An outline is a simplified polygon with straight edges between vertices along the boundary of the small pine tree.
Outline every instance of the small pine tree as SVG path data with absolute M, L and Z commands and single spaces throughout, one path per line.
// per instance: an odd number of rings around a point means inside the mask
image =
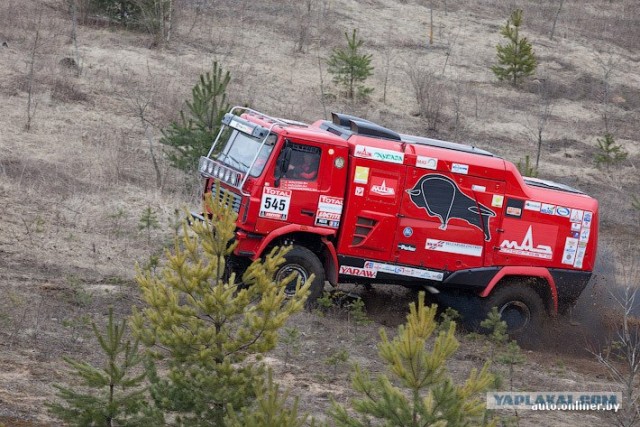
M 229 427 L 301 427 L 307 425 L 308 415 L 298 415 L 298 398 L 294 397 L 292 406 L 287 405 L 287 400 L 289 397 L 289 391 L 281 393 L 278 385 L 273 382 L 272 373 L 269 369 L 267 380 L 265 387 L 257 390 L 255 408 L 243 408 L 240 414 L 231 408 L 227 417 L 226 424 Z
M 291 315 L 303 309 L 311 281 L 303 284 L 292 297 L 286 298 L 285 285 L 293 279 L 291 275 L 281 283 L 273 283 L 274 274 L 283 261 L 288 248 L 274 248 L 264 259 L 255 261 L 243 275 L 241 287 L 236 281 L 235 272 L 227 278 L 225 271 L 226 259 L 237 245 L 229 243 L 234 236 L 237 215 L 226 198 L 222 199 L 218 195 L 208 202 L 213 221 L 183 223 L 181 234 L 175 237 L 172 251 L 166 253 L 164 262 L 157 273 L 139 269 L 136 279 L 142 291 L 142 299 L 145 305 L 141 310 L 134 309 L 133 321 L 134 331 L 155 359 L 164 359 L 166 368 L 159 375 L 154 363 L 150 363 L 149 370 L 152 397 L 159 407 L 175 414 L 179 424 L 194 426 L 225 426 L 225 419 L 230 408 L 237 412 L 252 406 L 264 384 L 265 368 L 261 360 L 263 354 L 275 347 L 279 330 Z
M 373 90 L 373 88 L 366 87 L 362 84 L 373 74 L 372 58 L 372 54 L 361 54 L 359 50 L 365 42 L 357 39 L 357 30 L 354 29 L 351 38 L 345 31 L 345 36 L 347 40 L 347 48 L 335 48 L 327 63 L 329 73 L 335 75 L 333 79 L 334 83 L 345 88 L 345 93 L 348 99 L 354 99 L 357 95 L 365 99 Z
M 138 229 L 142 231 L 146 230 L 147 235 L 148 245 L 150 245 L 151 241 L 151 229 L 158 229 L 160 225 L 156 215 L 149 205 L 143 212 L 139 220 Z
M 192 101 L 186 101 L 187 111 L 181 110 L 179 122 L 172 122 L 168 128 L 162 131 L 163 136 L 160 142 L 174 148 L 168 156 L 173 166 L 185 171 L 190 171 L 197 167 L 199 157 L 206 154 L 220 129 L 222 119 L 230 107 L 227 101 L 226 89 L 231 79 L 229 71 L 224 73 L 218 63 L 214 61 L 212 71 L 200 75 L 199 82 L 192 88 Z
M 522 78 L 532 75 L 535 71 L 537 66 L 537 61 L 530 42 L 524 37 L 520 38 L 519 31 L 522 21 L 522 10 L 518 9 L 513 12 L 505 25 L 501 30 L 501 35 L 509 40 L 506 45 L 496 45 L 497 53 L 498 63 L 490 68 L 500 81 L 505 80 L 510 80 L 512 85 L 516 86 Z
M 393 376 L 393 381 L 385 374 L 372 381 L 369 373 L 357 366 L 353 381 L 353 388 L 364 397 L 353 400 L 352 405 L 359 418 L 348 412 L 344 406 L 334 402 L 330 413 L 338 426 L 362 426 L 379 425 L 392 426 L 469 425 L 480 424 L 483 420 L 485 401 L 479 394 L 488 388 L 492 380 L 487 363 L 480 372 L 473 370 L 464 385 L 456 385 L 447 372 L 446 362 L 455 352 L 459 345 L 455 337 L 455 322 L 451 322 L 449 329 L 439 333 L 430 347 L 432 351 L 427 351 L 427 342 L 438 327 L 435 318 L 437 306 L 426 308 L 424 304 L 424 292 L 420 292 L 418 304 L 412 303 L 406 324 L 399 327 L 398 334 L 393 340 L 389 340 L 384 329 L 379 330 L 382 342 L 378 344 L 379 353 Z
M 48 403 L 49 412 L 72 426 L 84 427 L 89 426 L 134 426 L 163 425 L 162 415 L 147 404 L 147 393 L 142 384 L 145 379 L 145 373 L 131 373 L 142 360 L 138 348 L 138 340 L 133 343 L 123 340 L 127 327 L 125 319 L 118 326 L 113 319 L 113 311 L 111 307 L 105 334 L 100 334 L 94 322 L 92 325 L 94 333 L 107 360 L 103 368 L 97 368 L 87 363 L 64 357 L 65 362 L 75 370 L 74 375 L 80 379 L 81 387 L 71 388 L 59 385 L 54 385 L 58 392 L 57 397 L 65 403 Z
M 595 160 L 597 167 L 605 166 L 606 170 L 609 171 L 610 166 L 618 163 L 626 159 L 628 154 L 622 145 L 616 144 L 613 134 L 606 133 L 603 138 L 597 140 L 599 151 L 595 156 Z

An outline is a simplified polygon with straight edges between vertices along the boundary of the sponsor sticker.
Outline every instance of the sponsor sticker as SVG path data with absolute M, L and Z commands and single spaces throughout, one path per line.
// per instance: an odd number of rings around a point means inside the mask
M 585 228 L 580 232 L 579 239 L 580 242 L 589 242 L 590 230 L 589 228 Z
M 484 192 L 486 191 L 486 187 L 484 186 L 476 185 L 472 185 L 472 191 L 479 192 Z
M 570 215 L 570 209 L 561 206 L 557 206 L 555 210 L 555 215 L 563 217 L 569 217 Z
M 420 154 L 417 158 L 416 163 L 416 167 L 422 168 L 425 169 L 436 170 L 437 168 L 438 160 L 439 159 L 425 156 L 420 156 Z
M 542 203 L 541 207 L 540 212 L 544 214 L 553 215 L 555 212 L 555 205 L 550 204 Z
M 582 228 L 590 228 L 593 217 L 593 216 L 592 212 L 588 211 L 585 211 L 583 216 L 582 223 Z
M 571 231 L 580 231 L 581 227 L 581 223 L 571 223 Z
M 364 187 L 355 187 L 354 195 L 355 194 L 357 196 L 364 196 Z
M 570 221 L 573 223 L 581 223 L 583 219 L 584 214 L 584 210 L 573 209 L 571 210 Z
M 544 244 L 540 242 L 534 241 L 533 232 L 533 225 L 529 225 L 525 234 L 521 241 L 515 240 L 509 240 L 506 238 L 501 243 L 499 251 L 505 253 L 513 255 L 529 257 L 541 259 L 552 259 L 553 255 L 551 244 Z M 545 232 L 551 229 L 555 229 L 555 227 L 545 226 L 539 226 L 535 229 L 538 231 L 537 236 L 550 236 Z M 545 242 L 543 243 L 552 243 L 551 241 Z M 540 228 L 544 227 L 541 233 Z
M 524 209 L 526 210 L 535 211 L 540 211 L 542 206 L 541 202 L 531 201 L 525 201 Z
M 414 252 L 416 251 L 416 247 L 413 245 L 408 244 L 404 243 L 399 243 L 398 245 L 398 249 L 401 250 L 405 251 Z
M 389 197 L 394 198 L 396 195 L 397 179 L 392 179 L 376 177 L 372 177 L 372 184 L 370 190 L 370 192 L 379 196 L 384 197 Z
M 504 196 L 500 195 L 493 195 L 492 200 L 492 204 L 491 202 L 492 207 L 502 208 L 504 201 Z
M 259 216 L 272 219 L 285 220 L 287 219 L 289 210 L 292 191 L 288 190 L 279 189 L 268 187 L 264 187 L 260 208 Z
M 403 236 L 409 238 L 407 237 L 411 237 L 413 234 L 413 229 L 410 227 L 405 227 L 403 230 Z
M 369 172 L 369 168 L 367 167 L 360 166 L 356 166 L 354 177 L 354 183 L 364 184 L 368 183 Z
M 576 258 L 573 265 L 576 268 L 581 268 L 583 267 L 583 263 L 586 252 L 586 248 L 585 247 L 581 247 L 579 246 L 576 254 Z
M 400 164 L 404 164 L 404 153 L 400 153 L 395 151 L 379 148 L 370 147 L 368 146 L 356 145 L 354 156 L 369 159 L 377 160 L 385 162 Z
M 520 208 L 509 206 L 508 208 L 507 206 L 506 214 L 510 216 L 519 217 L 521 217 L 522 211 Z
M 404 266 L 368 261 L 364 265 L 365 269 L 369 269 L 378 272 L 413 277 L 423 279 L 438 281 L 443 281 L 444 274 L 441 272 Z
M 324 195 L 320 195 L 317 211 L 315 217 L 315 224 L 321 226 L 325 226 L 333 228 L 338 228 L 340 223 L 341 216 L 343 205 L 343 199 Z
M 375 278 L 377 275 L 377 271 L 371 269 L 348 266 L 340 266 L 339 274 L 355 276 L 367 278 Z
M 451 170 L 453 173 L 464 174 L 468 174 L 469 166 L 470 165 L 465 164 L 453 163 L 452 166 Z
M 573 265 L 575 261 L 578 247 L 578 238 L 567 237 L 566 240 L 561 263 L 564 264 Z
M 433 239 L 427 239 L 425 249 L 434 251 L 451 253 L 479 257 L 482 255 L 482 246 L 463 243 L 455 242 Z

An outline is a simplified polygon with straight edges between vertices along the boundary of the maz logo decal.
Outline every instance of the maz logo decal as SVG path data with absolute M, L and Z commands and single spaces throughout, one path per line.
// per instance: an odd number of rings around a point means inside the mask
M 490 218 L 496 216 L 495 212 L 463 193 L 452 179 L 439 174 L 431 174 L 422 176 L 412 189 L 407 191 L 412 201 L 417 207 L 425 209 L 429 215 L 440 219 L 441 223 L 440 229 L 445 230 L 450 219 L 456 218 L 464 221 L 484 232 L 485 241 L 491 240 L 489 225 Z
M 523 256 L 545 259 L 552 259 L 553 254 L 551 246 L 540 244 L 534 246 L 533 239 L 532 226 L 529 227 L 521 243 L 514 241 L 504 240 L 500 246 L 500 252 Z

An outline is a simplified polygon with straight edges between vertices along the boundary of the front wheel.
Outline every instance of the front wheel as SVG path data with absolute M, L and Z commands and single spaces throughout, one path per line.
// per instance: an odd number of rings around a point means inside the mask
M 312 274 L 315 276 L 312 282 L 306 304 L 307 308 L 314 306 L 317 300 L 322 294 L 324 288 L 325 274 L 322 264 L 317 256 L 310 250 L 302 246 L 294 245 L 290 251 L 285 256 L 285 261 L 276 272 L 274 278 L 276 282 L 280 282 L 293 273 L 297 276 L 285 288 L 285 294 L 293 295 L 295 292 L 299 277 L 302 284 L 310 278 Z
M 487 313 L 492 307 L 496 307 L 503 321 L 507 322 L 507 333 L 518 339 L 525 339 L 530 338 L 534 335 L 540 334 L 542 325 L 546 315 L 545 305 L 537 292 L 529 287 L 510 284 L 501 287 L 493 291 L 486 301 Z

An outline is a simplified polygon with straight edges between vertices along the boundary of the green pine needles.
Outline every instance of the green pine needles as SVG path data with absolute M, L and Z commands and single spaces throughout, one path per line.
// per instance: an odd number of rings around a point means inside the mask
M 160 142 L 174 148 L 168 155 L 173 166 L 185 171 L 190 171 L 196 169 L 200 155 L 206 155 L 220 128 L 223 116 L 230 109 L 227 99 L 226 90 L 231 78 L 230 73 L 222 71 L 217 62 L 213 62 L 212 71 L 200 75 L 199 81 L 192 89 L 192 101 L 186 101 L 187 112 L 180 110 L 180 120 L 172 122 L 168 128 L 162 131 L 163 135 Z
M 347 48 L 334 48 L 334 49 L 327 63 L 329 73 L 334 74 L 333 81 L 334 83 L 344 88 L 345 94 L 348 99 L 353 99 L 357 96 L 364 99 L 373 92 L 373 88 L 363 86 L 366 79 L 372 75 L 374 67 L 371 65 L 372 55 L 359 53 L 364 41 L 357 38 L 357 30 L 354 29 L 350 37 L 345 31 L 345 36 L 347 40 Z
M 505 26 L 501 28 L 501 35 L 509 41 L 505 44 L 496 46 L 497 52 L 498 63 L 490 68 L 500 81 L 506 80 L 511 82 L 514 86 L 518 85 L 523 78 L 534 74 L 537 66 L 537 61 L 531 43 L 524 37 L 520 37 L 519 31 L 522 24 L 522 10 L 518 9 L 513 11 Z
M 108 321 L 104 335 L 99 332 L 95 323 L 92 324 L 94 333 L 105 356 L 105 362 L 102 368 L 95 367 L 89 363 L 77 361 L 70 358 L 64 358 L 67 364 L 74 369 L 73 375 L 79 379 L 81 385 L 71 388 L 54 384 L 60 402 L 46 404 L 51 413 L 72 426 L 82 427 L 93 426 L 138 426 L 163 425 L 162 415 L 147 403 L 148 399 L 145 385 L 145 373 L 139 367 L 142 358 L 138 350 L 138 340 L 133 343 L 124 340 L 127 327 L 125 319 L 118 325 L 113 318 L 113 311 L 110 307 Z
M 291 315 L 302 310 L 311 284 L 303 283 L 294 296 L 286 299 L 285 290 L 286 283 L 273 283 L 274 273 L 283 262 L 288 248 L 274 248 L 264 260 L 254 262 L 243 276 L 241 285 L 234 274 L 227 275 L 226 260 L 236 245 L 230 243 L 234 235 L 237 214 L 230 209 L 231 203 L 226 200 L 219 203 L 210 203 L 213 221 L 185 223 L 181 233 L 176 236 L 172 250 L 165 255 L 166 260 L 156 273 L 139 269 L 136 279 L 142 291 L 143 309 L 134 309 L 133 322 L 134 330 L 155 361 L 151 367 L 151 393 L 156 405 L 166 412 L 173 413 L 180 424 L 192 426 L 225 426 L 231 409 L 237 418 L 243 408 L 251 408 L 265 388 L 266 367 L 261 361 L 262 355 L 275 347 L 279 331 Z M 166 372 L 162 375 L 157 375 L 154 364 L 160 364 Z M 212 199 L 220 200 L 219 194 Z
M 380 356 L 386 364 L 391 376 L 381 375 L 376 379 L 372 379 L 369 373 L 357 366 L 353 381 L 353 388 L 363 396 L 353 400 L 352 405 L 357 415 L 353 415 L 346 407 L 334 402 L 331 414 L 338 426 L 360 427 L 376 425 L 413 427 L 439 425 L 471 426 L 482 424 L 485 409 L 484 392 L 492 383 L 492 376 L 489 372 L 487 363 L 480 371 L 473 370 L 464 385 L 456 385 L 447 371 L 446 362 L 458 349 L 459 344 L 455 337 L 455 322 L 451 322 L 449 328 L 438 333 L 433 342 L 428 344 L 437 327 L 435 305 L 428 308 L 424 306 L 424 292 L 420 292 L 418 304 L 412 303 L 406 324 L 399 327 L 398 334 L 393 340 L 389 339 L 384 329 L 380 330 L 381 342 L 378 346 Z

